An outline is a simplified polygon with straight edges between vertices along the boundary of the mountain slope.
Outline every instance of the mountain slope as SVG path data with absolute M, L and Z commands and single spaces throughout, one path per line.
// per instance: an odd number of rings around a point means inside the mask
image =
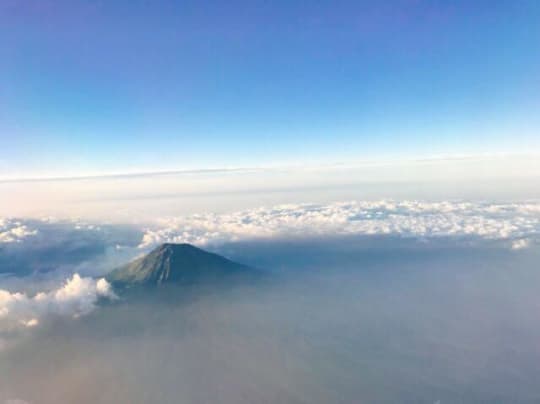
M 127 285 L 156 285 L 168 283 L 177 284 L 191 283 L 204 280 L 214 280 L 232 275 L 249 273 L 251 268 L 231 261 L 219 255 L 208 252 L 189 244 L 171 244 L 167 243 L 158 247 L 145 256 L 137 259 L 126 265 L 112 271 L 107 278 L 113 283 Z

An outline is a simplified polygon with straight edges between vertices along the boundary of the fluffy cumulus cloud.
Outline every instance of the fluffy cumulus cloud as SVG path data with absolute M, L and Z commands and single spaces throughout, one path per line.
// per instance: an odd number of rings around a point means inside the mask
M 164 219 L 160 220 L 156 226 L 145 231 L 140 247 L 145 248 L 164 242 L 186 242 L 202 245 L 213 244 L 257 238 L 329 235 L 395 235 L 424 238 L 435 237 L 478 237 L 486 239 L 515 240 L 511 248 L 524 248 L 530 245 L 530 241 L 523 241 L 528 237 L 540 234 L 540 203 L 497 203 L 398 201 L 383 200 L 381 201 L 358 201 L 327 204 L 296 204 L 254 209 L 225 214 L 202 214 Z
M 25 239 L 31 236 L 35 236 L 38 232 L 37 230 L 29 227 L 25 224 L 18 220 L 6 218 L 0 218 L 0 244 L 5 243 L 15 243 L 20 242 Z
M 115 295 L 110 284 L 104 279 L 92 279 L 75 274 L 59 287 L 50 291 L 40 292 L 32 296 L 25 293 L 13 292 L 0 289 L 0 331 L 10 331 L 22 328 L 30 328 L 38 326 L 43 319 L 50 315 L 70 317 L 77 317 L 85 315 L 94 310 L 98 301 L 102 299 L 116 299 Z

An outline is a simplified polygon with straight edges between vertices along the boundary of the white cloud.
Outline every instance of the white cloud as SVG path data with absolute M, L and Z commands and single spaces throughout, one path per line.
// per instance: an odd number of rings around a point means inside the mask
M 512 250 L 519 250 L 527 248 L 530 246 L 531 242 L 529 239 L 517 239 L 512 242 L 511 247 Z
M 402 201 L 382 200 L 380 201 L 358 201 L 334 203 L 325 205 L 317 204 L 294 204 L 248 210 L 225 214 L 200 214 L 159 220 L 157 225 L 146 230 L 139 247 L 144 248 L 166 242 L 185 242 L 203 245 L 258 238 L 327 235 L 396 235 L 414 237 L 478 237 L 486 239 L 514 239 L 532 235 L 540 234 L 540 203 L 515 203 L 509 204 L 499 203 Z
M 39 232 L 35 229 L 31 229 L 20 221 L 12 219 L 6 218 L 0 218 L 0 243 L 12 243 L 19 242 L 23 240 L 28 237 L 36 235 Z
M 22 324 L 26 327 L 30 328 L 39 325 L 39 320 L 36 318 L 31 318 L 33 319 L 25 320 L 21 320 L 21 324 Z
M 70 317 L 77 317 L 88 314 L 95 309 L 97 303 L 100 298 L 116 299 L 115 295 L 110 284 L 103 278 L 98 280 L 87 278 L 75 274 L 58 288 L 50 291 L 40 292 L 32 296 L 18 292 L 14 293 L 0 289 L 0 332 L 20 328 L 29 328 L 37 326 L 43 318 L 49 315 L 54 315 Z

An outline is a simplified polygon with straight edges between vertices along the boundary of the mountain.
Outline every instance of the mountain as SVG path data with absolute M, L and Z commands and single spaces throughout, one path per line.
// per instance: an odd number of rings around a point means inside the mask
M 230 276 L 248 274 L 252 272 L 251 268 L 234 262 L 216 254 L 208 252 L 189 244 L 175 244 L 167 243 L 159 246 L 148 254 L 112 271 L 107 278 L 112 283 L 126 286 L 137 285 L 184 284 L 195 283 L 201 281 L 222 279 Z

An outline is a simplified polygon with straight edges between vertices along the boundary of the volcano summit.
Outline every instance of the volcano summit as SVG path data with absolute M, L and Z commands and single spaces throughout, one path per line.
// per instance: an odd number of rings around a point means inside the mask
M 232 261 L 219 255 L 208 252 L 189 244 L 177 244 L 167 243 L 159 246 L 148 254 L 112 271 L 107 279 L 117 285 L 126 286 L 137 285 L 188 284 L 204 281 L 218 280 L 231 276 L 251 273 L 252 269 L 244 265 Z

